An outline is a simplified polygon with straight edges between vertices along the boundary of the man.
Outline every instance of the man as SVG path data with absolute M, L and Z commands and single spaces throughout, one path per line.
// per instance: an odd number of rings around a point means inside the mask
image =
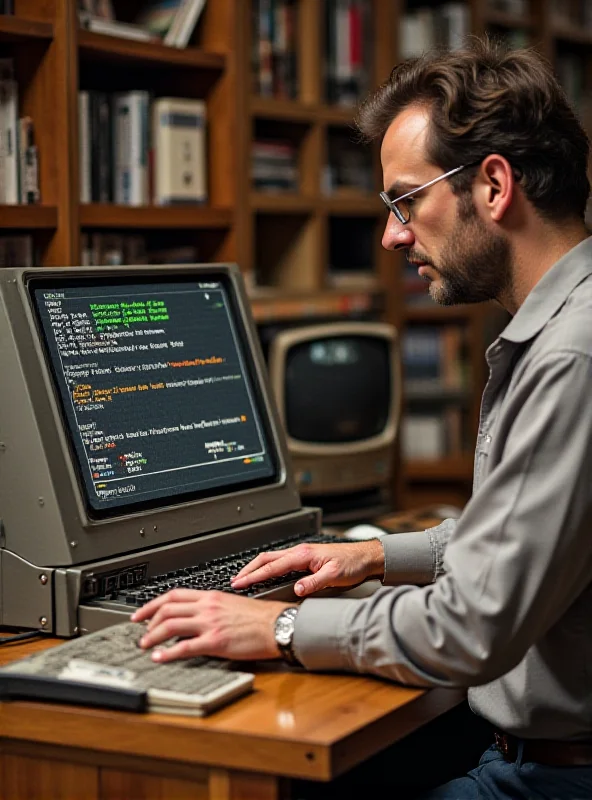
M 476 452 L 474 494 L 457 523 L 450 520 L 428 531 L 342 545 L 302 545 L 281 553 L 261 554 L 234 579 L 235 589 L 294 569 L 311 571 L 297 586 L 302 597 L 326 585 L 347 586 L 374 575 L 388 585 L 367 599 L 309 599 L 286 616 L 285 604 L 257 602 L 229 595 L 178 590 L 153 601 L 135 614 L 137 620 L 150 620 L 143 646 L 151 647 L 174 635 L 192 637 L 153 657 L 162 660 L 203 653 L 240 659 L 277 657 L 282 650 L 311 670 L 346 670 L 379 675 L 408 685 L 468 687 L 471 708 L 498 729 L 498 747 L 487 751 L 475 771 L 428 796 L 432 798 L 592 798 L 592 401 L 592 239 L 588 239 L 583 217 L 589 191 L 587 176 L 588 140 L 550 70 L 533 51 L 505 53 L 484 41 L 463 52 L 432 54 L 400 65 L 360 110 L 359 127 L 368 138 L 380 138 L 385 202 L 389 210 L 382 246 L 403 251 L 429 283 L 433 299 L 444 305 L 497 299 L 514 317 L 487 353 L 491 374 L 484 393 Z M 277 638 L 273 626 L 282 611 Z

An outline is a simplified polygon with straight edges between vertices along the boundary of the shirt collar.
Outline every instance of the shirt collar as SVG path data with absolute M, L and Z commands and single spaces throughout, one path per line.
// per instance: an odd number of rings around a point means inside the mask
M 592 274 L 592 235 L 578 244 L 559 259 L 537 283 L 502 333 L 501 338 L 516 343 L 523 343 L 537 335 L 562 306 L 579 283 Z

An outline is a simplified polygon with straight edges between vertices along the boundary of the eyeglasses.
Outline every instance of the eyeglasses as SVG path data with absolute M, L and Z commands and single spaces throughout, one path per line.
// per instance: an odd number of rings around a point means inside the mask
M 409 222 L 411 215 L 411 208 L 408 199 L 417 193 L 457 173 L 472 164 L 466 164 L 455 168 L 395 199 L 391 199 L 386 192 L 381 192 L 380 197 L 383 201 L 388 209 L 396 216 L 400 223 L 405 224 Z

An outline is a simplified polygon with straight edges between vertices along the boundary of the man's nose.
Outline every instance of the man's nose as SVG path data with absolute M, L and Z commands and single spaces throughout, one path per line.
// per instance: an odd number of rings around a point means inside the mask
M 389 213 L 382 240 L 382 245 L 385 249 L 394 251 L 406 248 L 410 248 L 415 242 L 415 237 L 410 227 L 399 222 L 393 212 Z

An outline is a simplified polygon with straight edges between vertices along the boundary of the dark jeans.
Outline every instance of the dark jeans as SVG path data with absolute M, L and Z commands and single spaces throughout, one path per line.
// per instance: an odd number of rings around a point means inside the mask
M 456 779 L 425 794 L 421 795 L 420 800 L 590 800 L 592 796 L 592 766 L 582 767 L 550 767 L 530 762 L 522 762 L 520 755 L 515 763 L 507 763 L 496 748 L 492 746 L 483 754 L 477 767 L 469 772 L 467 776 Z
M 547 767 L 532 763 L 522 763 L 519 755 L 516 763 L 507 763 L 492 745 L 493 731 L 490 725 L 472 713 L 466 703 L 459 706 L 330 783 L 295 782 L 291 800 L 592 800 L 592 767 Z

